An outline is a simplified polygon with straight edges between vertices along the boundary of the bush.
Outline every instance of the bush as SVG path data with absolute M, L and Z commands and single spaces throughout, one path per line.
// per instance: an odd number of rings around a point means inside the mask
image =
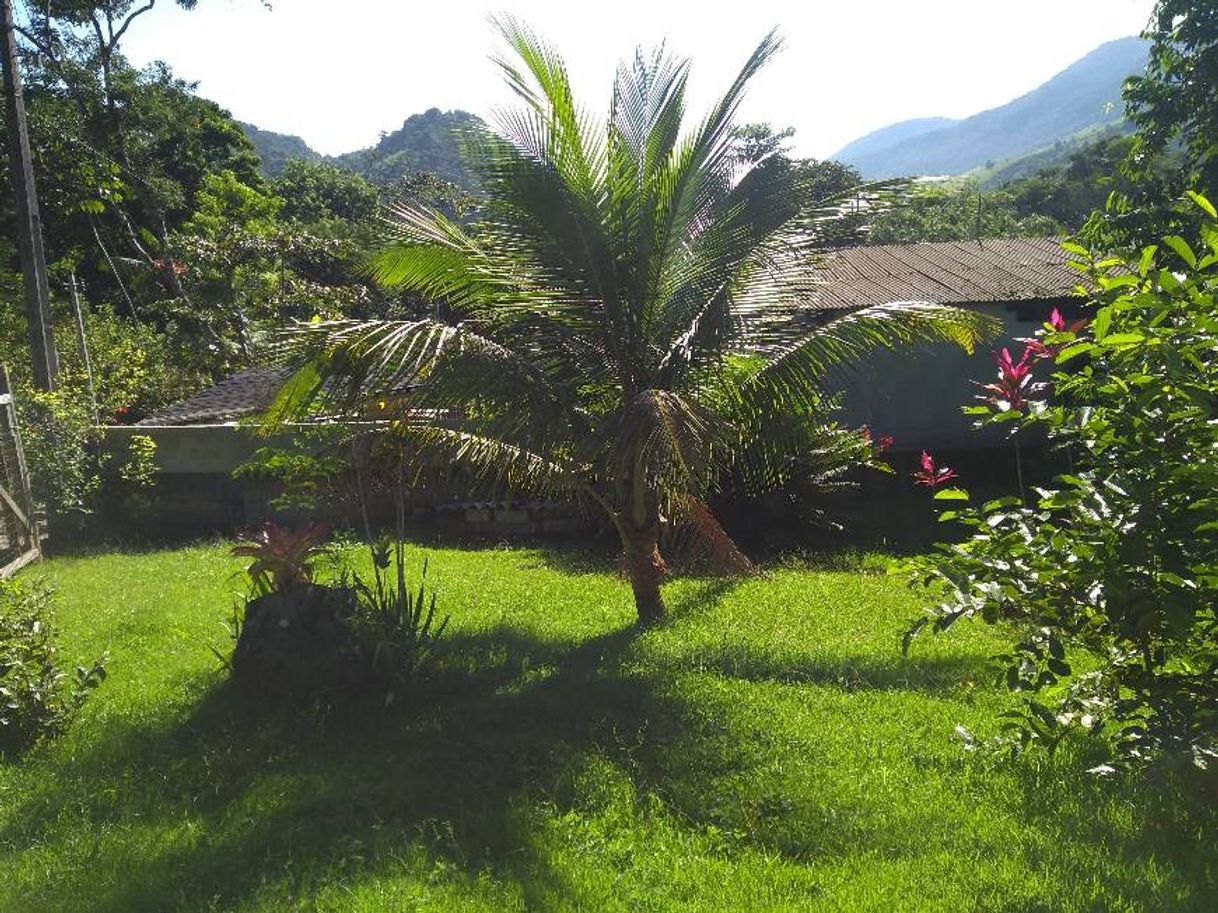
M 88 695 L 105 678 L 104 657 L 88 668 L 78 667 L 70 674 L 61 668 L 57 655 L 56 635 L 51 616 L 51 592 L 45 584 L 18 579 L 0 580 L 0 758 L 19 755 L 40 741 L 53 737 L 63 731 Z
M 253 559 L 247 571 L 251 581 L 251 593 L 238 626 L 232 664 L 234 679 L 252 691 L 301 698 L 326 692 L 374 689 L 383 694 L 386 705 L 399 699 L 431 657 L 448 619 L 437 621 L 435 593 L 427 599 L 425 562 L 417 591 L 407 586 L 402 538 L 383 537 L 372 547 L 373 573 L 371 581 L 345 571 L 336 585 L 326 586 L 315 583 L 315 566 L 328 550 L 323 542 L 329 530 L 314 521 L 289 531 L 271 522 L 245 537 L 232 553 Z
M 392 703 L 407 690 L 430 660 L 447 626 L 449 618 L 437 619 L 435 591 L 428 596 L 426 585 L 427 563 L 425 558 L 417 590 L 412 592 L 406 581 L 404 546 L 400 538 L 383 537 L 372 547 L 373 577 L 370 583 L 355 573 L 351 578 L 351 585 L 359 604 L 353 621 L 356 635 L 361 644 L 371 679 L 384 692 L 386 704 Z
M 30 390 L 20 394 L 17 401 L 27 465 L 31 466 L 31 483 L 35 500 L 46 506 L 52 519 L 53 537 L 72 536 L 94 525 L 98 517 L 120 519 L 129 511 L 147 507 L 146 496 L 156 482 L 155 443 L 148 435 L 132 435 L 125 452 L 107 449 L 102 429 L 95 425 L 90 403 L 80 390 L 66 387 L 50 393 Z
M 1017 750 L 1034 743 L 1054 748 L 1068 732 L 1082 729 L 1107 736 L 1118 760 L 1141 761 L 1173 755 L 1204 768 L 1218 758 L 1218 423 L 1218 217 L 1209 201 L 1193 195 L 1206 223 L 1193 245 L 1174 235 L 1130 262 L 1087 255 L 1091 277 L 1098 290 L 1091 324 L 1068 329 L 1059 320 L 1029 346 L 1022 364 L 1035 370 L 1055 360 L 1051 400 L 1041 399 L 1039 384 L 1026 384 L 1033 396 L 1005 394 L 981 409 L 982 420 L 1045 428 L 1051 443 L 1068 450 L 1075 467 L 1051 489 L 1037 489 L 1034 505 L 1010 497 L 943 515 L 970 528 L 972 538 L 918 564 L 919 579 L 940 587 L 946 597 L 914 626 L 945 630 L 961 618 L 1014 622 L 1015 641 L 1005 660 L 1007 685 L 1024 697 L 1020 709 L 1007 715 L 1002 742 Z M 964 493 L 950 490 L 935 497 L 960 499 Z

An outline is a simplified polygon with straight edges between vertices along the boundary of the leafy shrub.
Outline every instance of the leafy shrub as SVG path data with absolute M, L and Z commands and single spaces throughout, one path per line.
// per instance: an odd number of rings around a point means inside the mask
M 412 592 L 406 581 L 404 546 L 400 538 L 382 537 L 372 548 L 373 577 L 370 583 L 356 574 L 351 576 L 351 586 L 358 600 L 355 628 L 364 650 L 372 679 L 385 687 L 386 703 L 390 702 L 412 682 L 433 656 L 436 647 L 448 624 L 448 616 L 437 622 L 435 592 L 426 593 L 427 562 L 425 558 L 417 590 Z
M 89 694 L 105 678 L 104 657 L 88 668 L 78 667 L 70 674 L 61 668 L 57 655 L 56 635 L 51 616 L 51 592 L 45 584 L 18 579 L 0 580 L 0 756 L 17 756 L 41 740 L 53 737 L 63 731 Z
M 337 423 L 316 423 L 291 430 L 290 439 L 283 446 L 261 446 L 249 460 L 237 467 L 233 474 L 239 478 L 250 478 L 272 482 L 278 490 L 268 503 L 272 508 L 283 511 L 314 512 L 331 500 L 341 497 L 348 490 L 351 472 L 352 433 L 349 429 Z
M 24 321 L 0 319 L 0 352 L 10 353 L 17 395 L 16 400 L 35 500 L 46 505 L 54 520 L 54 533 L 75 533 L 109 516 L 109 512 L 143 508 L 155 474 L 155 443 L 145 435 L 131 438 L 126 452 L 109 448 L 99 424 L 132 422 L 189 391 L 199 381 L 180 367 L 181 361 L 164 336 L 147 326 L 122 319 L 102 308 L 87 315 L 86 326 L 94 383 L 91 387 L 69 318 L 56 321 L 61 370 L 56 391 L 50 394 L 31 388 L 27 356 L 14 357 L 26 347 Z
M 90 527 L 113 511 L 147 506 L 144 498 L 156 482 L 155 443 L 148 435 L 132 435 L 125 451 L 107 447 L 103 431 L 96 425 L 91 405 L 79 389 L 65 387 L 50 393 L 30 390 L 18 395 L 18 404 L 24 448 L 35 500 L 46 505 L 52 517 L 54 535 L 72 535 Z
M 913 627 L 944 631 L 962 618 L 1013 622 L 1016 639 L 1005 659 L 1007 686 L 1023 696 L 1021 708 L 1007 715 L 1002 742 L 1017 750 L 1034 743 L 1054 748 L 1070 730 L 1086 729 L 1110 738 L 1118 759 L 1140 761 L 1172 754 L 1203 767 L 1218 759 L 1218 423 L 1218 217 L 1209 201 L 1193 195 L 1206 223 L 1194 245 L 1174 235 L 1130 262 L 1099 258 L 1078 247 L 1097 289 L 1094 318 L 1085 328 L 1054 321 L 1025 354 L 1037 368 L 1055 361 L 1051 399 L 999 400 L 980 410 L 982 420 L 1043 427 L 1052 443 L 1068 449 L 1075 468 L 1051 489 L 1037 489 L 1034 505 L 1010 497 L 942 515 L 970 528 L 972 537 L 917 565 L 920 580 L 939 586 L 945 598 Z M 950 489 L 939 498 L 965 497 Z

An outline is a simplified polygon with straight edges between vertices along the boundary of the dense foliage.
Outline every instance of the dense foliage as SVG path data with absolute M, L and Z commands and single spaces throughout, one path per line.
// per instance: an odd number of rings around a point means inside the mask
M 1005 190 L 986 191 L 970 182 L 952 182 L 945 184 L 927 184 L 916 187 L 894 206 L 878 215 L 867 237 L 868 244 L 901 244 L 956 241 L 1003 237 L 1044 237 L 1062 233 L 1061 225 L 1053 219 L 1039 214 L 1025 214 L 1020 211 L 1015 195 Z
M 1007 683 L 1025 699 L 1006 727 L 1020 746 L 1034 741 L 1053 747 L 1071 729 L 1083 728 L 1108 735 L 1121 758 L 1143 760 L 1165 754 L 1184 755 L 1203 768 L 1218 759 L 1218 503 L 1213 493 L 1218 482 L 1218 361 L 1218 217 L 1208 200 L 1192 195 L 1205 221 L 1192 242 L 1170 235 L 1132 261 L 1092 256 L 1087 264 L 1096 290 L 1094 317 L 1085 328 L 1054 321 L 1043 338 L 1031 342 L 1018 366 L 1008 357 L 989 403 L 974 409 L 988 422 L 1008 422 L 1019 434 L 1041 430 L 1074 466 L 1050 489 L 1037 490 L 1033 505 L 1012 497 L 943 515 L 970 528 L 972 537 L 919 566 L 924 579 L 940 587 L 943 599 L 921 623 L 943 631 L 964 617 L 1009 624 L 1017 637 L 1007 658 Z M 1032 377 L 1051 368 L 1056 365 L 1049 387 Z M 938 498 L 965 497 L 950 489 Z
M 376 146 L 336 156 L 334 160 L 336 164 L 349 169 L 378 184 L 391 184 L 417 172 L 427 172 L 467 189 L 475 184 L 460 151 L 462 143 L 484 127 L 481 120 L 468 112 L 457 110 L 444 112 L 432 107 L 425 112 L 407 117 L 400 129 L 382 135 Z
M 1158 0 L 1145 37 L 1152 42 L 1150 60 L 1145 74 L 1128 80 L 1124 94 L 1130 118 L 1138 125 L 1138 143 L 1132 163 L 1144 168 L 1155 156 L 1176 144 L 1183 148 L 1184 158 L 1181 179 L 1196 186 L 1218 188 L 1218 78 L 1218 5 L 1212 0 Z

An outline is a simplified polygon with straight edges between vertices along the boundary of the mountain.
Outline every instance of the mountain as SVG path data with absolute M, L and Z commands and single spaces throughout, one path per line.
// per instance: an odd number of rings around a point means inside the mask
M 1030 177 L 1046 169 L 1058 168 L 1067 164 L 1071 158 L 1086 148 L 1118 136 L 1128 136 L 1134 132 L 1134 124 L 1123 118 L 1116 122 L 1086 129 L 1063 139 L 1059 139 L 1051 145 L 991 165 L 970 170 L 965 176 L 975 181 L 985 189 L 993 189 L 1024 178 Z
M 290 158 L 299 158 L 314 161 L 324 160 L 361 175 L 376 183 L 390 183 L 405 175 L 420 171 L 430 171 L 453 183 L 468 188 L 473 182 L 459 154 L 459 138 L 463 131 L 481 126 L 482 122 L 475 115 L 459 110 L 445 112 L 433 108 L 425 112 L 409 116 L 398 130 L 383 134 L 375 146 L 334 156 L 323 156 L 312 149 L 299 137 L 267 131 L 245 122 L 240 125 L 252 142 L 262 160 L 262 170 L 270 177 L 277 175 Z
M 308 146 L 301 137 L 263 130 L 249 123 L 237 122 L 240 127 L 253 144 L 261 160 L 263 172 L 271 178 L 279 174 L 288 160 L 295 158 L 313 161 L 320 160 L 323 156 Z
M 426 112 L 409 116 L 400 129 L 383 135 L 375 146 L 339 155 L 333 159 L 335 163 L 358 173 L 377 183 L 391 182 L 407 174 L 418 171 L 430 171 L 455 184 L 468 187 L 473 181 L 459 153 L 460 136 L 466 129 L 482 127 L 482 121 L 473 114 L 459 110 L 443 112 L 432 107 Z
M 905 175 L 955 175 L 1048 148 L 1061 141 L 1119 123 L 1124 115 L 1120 88 L 1127 77 L 1145 70 L 1149 45 L 1142 38 L 1130 37 L 1103 44 L 1038 88 L 1007 104 L 952 123 L 936 125 L 934 117 L 887 126 L 850 143 L 832 157 L 859 169 L 866 178 L 876 179 Z
M 943 117 L 928 117 L 901 121 L 876 130 L 850 143 L 834 154 L 833 159 L 841 162 L 852 163 L 857 159 L 880 153 L 901 143 L 907 142 L 919 136 L 958 124 L 960 120 Z

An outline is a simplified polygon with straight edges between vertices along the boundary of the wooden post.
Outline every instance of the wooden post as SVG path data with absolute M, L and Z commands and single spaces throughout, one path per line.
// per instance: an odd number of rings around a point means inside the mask
M 25 301 L 35 386 L 48 392 L 55 389 L 58 372 L 58 360 L 51 325 L 47 271 L 22 89 L 14 26 L 12 0 L 0 0 L 0 64 L 3 71 L 11 176 L 18 216 L 17 237 L 24 281 Z
M 25 515 L 29 537 L 29 546 L 25 555 L 3 569 L 5 574 L 13 573 L 21 566 L 31 560 L 35 560 L 42 555 L 42 533 L 39 527 L 37 517 L 37 506 L 33 498 L 31 480 L 25 460 L 15 402 L 12 396 L 12 389 L 6 364 L 0 363 L 0 399 L 5 401 L 10 423 L 8 430 L 13 439 L 16 456 L 18 481 L 21 491 L 15 494 L 21 498 L 21 506 Z

